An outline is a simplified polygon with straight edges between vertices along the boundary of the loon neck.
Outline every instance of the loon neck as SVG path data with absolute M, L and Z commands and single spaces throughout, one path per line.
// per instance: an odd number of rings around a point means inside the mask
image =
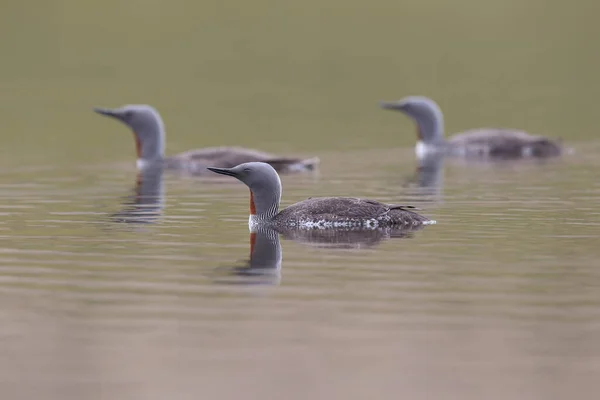
M 439 154 L 444 152 L 446 147 L 446 142 L 442 140 L 434 142 L 425 142 L 422 140 L 418 140 L 415 147 L 415 153 L 418 159 L 428 158 L 428 156 Z
M 250 192 L 250 211 L 249 224 L 251 227 L 267 223 L 278 213 L 279 209 L 280 192 L 274 191 L 265 191 L 257 193 L 251 189 Z
M 136 163 L 137 169 L 141 171 L 150 169 L 162 166 L 162 164 L 164 160 L 161 156 L 157 158 L 137 158 Z
M 417 113 L 411 115 L 416 123 L 417 135 L 419 140 L 425 143 L 433 145 L 444 143 L 444 117 L 439 107 L 436 103 L 431 103 Z
M 161 159 L 164 157 L 166 137 L 165 127 L 160 115 L 156 112 L 149 118 L 131 127 L 132 128 L 136 144 L 136 150 L 138 158 L 152 160 L 157 159 Z
M 262 215 L 252 214 L 249 216 L 249 220 L 248 222 L 250 231 L 252 232 L 258 228 L 265 226 L 269 224 L 273 218 L 273 217 L 266 216 Z

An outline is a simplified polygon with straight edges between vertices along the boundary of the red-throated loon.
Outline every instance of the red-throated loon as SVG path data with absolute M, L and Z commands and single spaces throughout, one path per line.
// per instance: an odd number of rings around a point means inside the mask
M 386 109 L 401 111 L 415 121 L 417 126 L 418 141 L 416 147 L 417 158 L 421 158 L 431 154 L 448 155 L 469 158 L 509 159 L 528 158 L 544 158 L 558 156 L 563 152 L 561 144 L 542 136 L 534 135 L 518 130 L 498 128 L 481 128 L 469 130 L 452 136 L 445 141 L 444 136 L 444 124 L 442 111 L 435 101 L 429 98 L 420 96 L 409 96 L 398 101 L 388 102 L 382 102 L 381 106 Z
M 279 207 L 282 191 L 282 185 L 278 174 L 270 165 L 260 162 L 242 163 L 234 168 L 221 168 L 207 167 L 213 172 L 234 177 L 246 184 L 250 190 L 250 214 L 249 223 L 250 227 L 260 226 L 308 228 L 353 228 L 404 227 L 436 223 L 414 212 L 414 207 L 388 204 L 372 200 L 347 197 L 335 197 L 311 198 L 294 204 L 279 212 Z
M 195 175 L 206 174 L 206 166 L 232 167 L 244 162 L 258 161 L 267 162 L 282 173 L 307 171 L 315 169 L 320 160 L 316 157 L 309 159 L 280 157 L 275 155 L 251 149 L 236 147 L 214 147 L 192 150 L 169 157 L 164 157 L 165 145 L 165 131 L 164 124 L 160 115 L 156 109 L 148 105 L 126 105 L 116 109 L 98 108 L 93 109 L 97 113 L 117 119 L 131 128 L 135 136 L 137 155 L 137 165 L 139 169 L 158 166 Z

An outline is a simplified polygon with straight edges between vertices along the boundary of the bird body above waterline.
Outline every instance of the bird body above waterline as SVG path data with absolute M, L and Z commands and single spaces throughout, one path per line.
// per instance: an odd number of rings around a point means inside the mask
M 281 157 L 268 153 L 252 149 L 237 147 L 211 147 L 187 151 L 170 157 L 165 157 L 166 134 L 164 124 L 160 115 L 154 107 L 147 105 L 126 105 L 116 109 L 100 108 L 94 108 L 95 112 L 118 120 L 130 127 L 134 134 L 137 154 L 137 165 L 139 169 L 161 166 L 169 170 L 174 170 L 193 175 L 202 175 L 207 174 L 206 166 L 214 166 L 224 168 L 230 168 L 245 162 L 262 161 L 270 164 L 280 172 L 284 173 L 299 172 L 314 170 L 319 162 L 319 158 L 306 158 Z
M 348 197 L 328 197 L 310 198 L 292 205 L 279 212 L 279 206 L 282 190 L 281 182 L 277 173 L 270 165 L 260 162 L 242 163 L 234 168 L 220 168 L 208 167 L 213 172 L 234 177 L 247 185 L 250 190 L 250 214 L 249 223 L 250 227 L 265 225 L 277 228 L 343 228 L 369 229 L 392 226 L 403 227 L 430 224 L 436 223 L 415 212 L 415 207 L 409 206 L 387 204 L 372 200 Z
M 418 225 L 429 220 L 415 212 L 415 207 L 411 206 L 389 204 L 367 199 L 347 197 L 319 197 L 304 200 L 289 206 L 274 216 L 272 221 L 281 225 L 291 222 L 308 227 L 350 227 L 365 227 L 394 226 L 398 225 L 403 226 Z
M 418 159 L 433 154 L 445 155 L 468 158 L 508 159 L 531 158 L 544 158 L 560 156 L 563 151 L 561 144 L 548 138 L 518 130 L 499 128 L 477 128 L 453 135 L 447 139 L 444 138 L 444 123 L 442 111 L 435 101 L 426 97 L 418 96 L 410 96 L 398 101 L 388 102 L 382 102 L 381 106 L 386 109 L 401 111 L 414 120 L 417 126 L 418 141 L 415 149 Z

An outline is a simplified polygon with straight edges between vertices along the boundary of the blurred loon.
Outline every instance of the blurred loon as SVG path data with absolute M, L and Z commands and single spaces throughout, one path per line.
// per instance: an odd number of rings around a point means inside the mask
M 195 175 L 206 174 L 206 166 L 232 167 L 244 162 L 263 161 L 270 164 L 280 172 L 285 173 L 314 170 L 319 162 L 318 158 L 305 159 L 299 158 L 284 158 L 256 150 L 237 147 L 214 147 L 192 150 L 169 157 L 164 158 L 165 144 L 165 131 L 164 124 L 160 115 L 156 109 L 148 105 L 126 105 L 116 109 L 94 108 L 94 112 L 119 120 L 131 128 L 135 136 L 137 155 L 137 165 L 140 170 L 158 165 L 168 169 L 176 170 Z
M 233 168 L 219 168 L 209 167 L 208 169 L 216 173 L 235 177 L 250 188 L 250 212 L 249 223 L 250 229 L 259 226 L 266 226 L 286 228 L 343 228 L 374 229 L 380 227 L 403 227 L 431 224 L 436 222 L 414 212 L 415 207 L 388 204 L 366 199 L 343 197 L 334 197 L 312 198 L 296 203 L 279 212 L 279 207 L 282 191 L 282 185 L 278 174 L 270 165 L 260 162 L 252 162 L 239 165 Z
M 498 159 L 543 158 L 558 156 L 562 153 L 561 144 L 544 137 L 530 134 L 523 131 L 498 128 L 482 128 L 469 130 L 453 136 L 447 140 L 444 139 L 444 124 L 442 111 L 435 101 L 429 98 L 420 96 L 409 96 L 398 101 L 388 102 L 382 102 L 381 106 L 386 109 L 401 111 L 413 119 L 417 125 L 418 142 L 415 149 L 418 159 L 431 154 L 447 155 L 465 157 Z

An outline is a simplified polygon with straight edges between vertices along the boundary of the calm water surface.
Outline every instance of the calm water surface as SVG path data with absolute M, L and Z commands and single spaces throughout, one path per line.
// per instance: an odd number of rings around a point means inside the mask
M 3 399 L 398 399 L 595 399 L 600 388 L 600 335 L 599 156 L 597 105 L 600 96 L 597 1 L 508 0 L 498 1 L 310 0 L 295 3 L 266 0 L 239 2 L 177 0 L 78 2 L 63 0 L 7 1 L 0 11 L 0 197 L 0 391 Z M 253 254 L 247 225 L 248 189 L 228 178 L 196 179 L 166 175 L 136 178 L 131 135 L 124 126 L 94 114 L 90 108 L 138 102 L 156 105 L 166 121 L 169 154 L 207 145 L 242 145 L 282 154 L 318 155 L 322 161 L 320 174 L 284 177 L 284 206 L 314 195 L 352 195 L 417 206 L 438 224 L 399 238 L 340 236 L 318 243 L 302 238 L 256 236 Z M 550 162 L 489 165 L 448 162 L 417 168 L 413 155 L 414 127 L 405 116 L 378 109 L 377 102 L 416 94 L 431 96 L 441 104 L 449 132 L 482 126 L 509 126 L 560 138 L 577 150 L 574 155 Z
M 407 199 L 439 222 L 407 237 L 365 243 L 349 248 L 282 239 L 281 270 L 267 268 L 256 274 L 241 273 L 249 258 L 246 187 L 228 179 L 194 180 L 166 175 L 150 189 L 163 188 L 164 208 L 151 201 L 140 216 L 131 205 L 136 176 L 132 168 L 111 165 L 86 167 L 74 170 L 18 171 L 0 176 L 3 196 L 0 255 L 4 361 L 0 365 L 4 392 L 14 397 L 87 398 L 186 398 L 280 397 L 299 398 L 328 396 L 393 398 L 401 391 L 423 398 L 560 398 L 595 390 L 600 369 L 600 306 L 597 235 L 600 219 L 595 207 L 600 189 L 587 158 L 569 158 L 544 165 L 497 166 L 474 170 L 457 163 L 448 163 L 444 179 L 434 188 L 420 188 L 409 183 L 414 166 L 408 149 L 326 154 L 320 175 L 284 177 L 284 204 L 326 191 L 335 194 L 351 193 L 391 201 Z M 335 165 L 353 165 L 348 171 Z

